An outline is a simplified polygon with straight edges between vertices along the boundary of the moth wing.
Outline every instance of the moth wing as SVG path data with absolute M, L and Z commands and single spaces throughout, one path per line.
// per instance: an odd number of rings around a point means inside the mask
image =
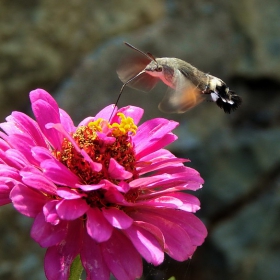
M 124 83 L 125 83 L 130 79 L 132 78 L 145 69 L 147 65 L 152 61 L 148 59 L 148 58 L 142 55 L 132 55 L 125 57 L 120 63 L 117 69 L 117 73 L 120 80 Z M 127 86 L 146 92 L 150 91 L 155 86 L 158 81 L 158 78 L 150 76 L 150 75 L 144 72 L 140 75 L 127 84 Z
M 180 72 L 178 72 L 175 89 L 173 88 L 168 88 L 166 93 L 163 99 L 159 105 L 159 109 L 163 112 L 168 113 L 183 113 L 192 108 L 202 101 L 204 97 L 200 90 L 188 79 Z

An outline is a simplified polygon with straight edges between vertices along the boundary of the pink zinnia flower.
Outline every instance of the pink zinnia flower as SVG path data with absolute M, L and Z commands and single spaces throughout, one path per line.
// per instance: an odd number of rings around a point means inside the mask
M 106 107 L 94 117 L 85 118 L 76 128 L 67 113 L 58 107 L 54 99 L 44 90 L 39 89 L 29 93 L 36 122 L 21 112 L 14 112 L 0 126 L 5 133 L 0 132 L 0 205 L 11 202 L 19 212 L 34 219 L 31 235 L 42 247 L 46 247 L 45 266 L 46 277 L 50 280 L 68 280 L 70 267 L 75 257 L 79 254 L 88 279 L 108 280 L 111 272 L 118 280 L 132 280 L 142 275 L 142 257 L 149 263 L 159 265 L 164 261 L 164 253 L 179 261 L 183 261 L 191 257 L 198 246 L 202 244 L 207 234 L 205 226 L 194 214 L 200 207 L 199 200 L 192 195 L 181 191 L 200 189 L 203 181 L 198 172 L 182 164 L 188 160 L 177 158 L 163 147 L 176 140 L 176 136 L 171 132 L 179 123 L 160 118 L 150 120 L 136 127 L 144 111 L 140 108 L 130 106 L 117 110 L 109 121 L 114 105 Z

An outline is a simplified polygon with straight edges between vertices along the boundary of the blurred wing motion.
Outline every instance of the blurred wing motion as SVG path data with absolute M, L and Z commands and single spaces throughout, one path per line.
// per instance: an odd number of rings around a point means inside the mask
M 159 105 L 159 109 L 163 112 L 168 113 L 183 113 L 192 108 L 202 101 L 203 101 L 204 97 L 200 90 L 188 79 L 186 79 L 180 72 L 177 76 L 176 84 L 176 88 L 168 88 L 166 93 L 163 99 Z
M 127 82 L 127 86 L 146 92 L 147 92 L 154 88 L 154 87 L 159 80 L 159 79 L 148 74 L 143 71 L 147 65 L 151 62 L 152 59 L 148 59 L 148 58 L 142 55 L 132 55 L 124 58 L 119 65 L 117 72 L 119 79 L 124 83 L 125 83 L 134 77 L 142 71 L 144 72 L 140 75 L 128 83 Z

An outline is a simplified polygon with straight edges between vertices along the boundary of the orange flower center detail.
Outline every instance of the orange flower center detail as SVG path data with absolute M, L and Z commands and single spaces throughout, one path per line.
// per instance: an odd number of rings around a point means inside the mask
M 80 126 L 72 136 L 79 148 L 84 150 L 93 161 L 102 165 L 102 169 L 98 172 L 94 171 L 87 160 L 81 155 L 80 151 L 77 151 L 73 145 L 68 139 L 64 138 L 61 151 L 55 153 L 57 159 L 65 165 L 70 170 L 80 178 L 83 184 L 98 184 L 102 179 L 106 179 L 115 184 L 119 184 L 119 180 L 111 178 L 108 170 L 111 157 L 116 160 L 118 164 L 122 165 L 126 171 L 132 172 L 133 176 L 125 182 L 128 182 L 139 177 L 135 165 L 136 162 L 135 155 L 130 135 L 136 133 L 137 127 L 134 123 L 132 118 L 126 117 L 121 113 L 119 113 L 120 123 L 109 124 L 106 120 L 100 119 L 90 123 L 86 126 Z M 105 139 L 98 136 L 98 132 L 102 133 L 102 132 L 106 133 Z M 111 141 L 105 140 L 109 137 Z

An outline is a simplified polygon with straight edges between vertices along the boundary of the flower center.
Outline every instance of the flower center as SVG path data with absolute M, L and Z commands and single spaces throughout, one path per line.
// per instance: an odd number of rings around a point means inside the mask
M 68 139 L 64 138 L 61 151 L 55 153 L 56 158 L 65 165 L 70 170 L 80 178 L 84 184 L 98 184 L 102 179 L 106 179 L 117 185 L 121 181 L 119 180 L 111 178 L 108 170 L 111 157 L 126 170 L 134 174 L 131 178 L 124 181 L 129 182 L 134 179 L 139 177 L 136 169 L 135 162 L 136 164 L 135 154 L 131 139 L 131 135 L 136 134 L 137 127 L 134 123 L 132 118 L 128 117 L 121 113 L 117 113 L 120 119 L 120 123 L 109 124 L 105 119 L 99 119 L 90 123 L 86 126 L 80 126 L 72 136 L 72 137 L 79 148 L 84 150 L 93 162 L 101 164 L 103 168 L 98 172 L 93 170 L 90 164 Z

